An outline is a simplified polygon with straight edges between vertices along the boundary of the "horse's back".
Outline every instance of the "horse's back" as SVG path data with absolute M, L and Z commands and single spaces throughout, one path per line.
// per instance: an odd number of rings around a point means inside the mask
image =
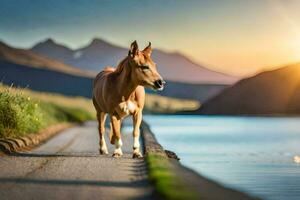
M 95 105 L 96 103 L 95 107 L 98 107 L 99 110 L 105 111 L 103 103 L 104 103 L 105 89 L 107 83 L 107 79 L 110 74 L 115 71 L 115 68 L 111 67 L 105 67 L 102 71 L 98 73 L 94 79 L 93 84 L 93 101 Z
M 98 73 L 94 79 L 93 84 L 94 88 L 98 85 L 97 83 L 102 80 L 105 79 L 106 76 L 115 71 L 115 68 L 111 67 L 105 67 L 102 71 Z
M 115 108 L 110 108 L 113 100 L 112 93 L 114 92 L 115 86 L 113 83 L 114 77 L 111 73 L 115 71 L 115 68 L 111 67 L 107 67 L 102 70 L 102 71 L 98 73 L 94 80 L 93 87 L 93 101 L 96 108 L 99 112 L 107 112 L 112 111 L 110 110 Z M 145 100 L 145 90 L 143 86 L 137 86 L 137 87 L 134 92 L 133 92 L 129 98 L 130 100 L 135 102 L 136 106 L 141 109 L 143 109 Z

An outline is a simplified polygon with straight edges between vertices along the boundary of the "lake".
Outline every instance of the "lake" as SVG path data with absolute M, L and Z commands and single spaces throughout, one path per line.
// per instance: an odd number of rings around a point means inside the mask
M 152 129 L 161 145 L 166 149 L 176 152 L 181 159 L 181 163 L 205 176 L 226 186 L 246 192 L 250 194 L 264 199 L 275 200 L 281 200 L 285 199 L 292 200 L 300 199 L 300 164 L 294 163 L 294 156 L 300 155 L 300 118 L 292 117 L 235 117 L 213 116 L 170 116 L 166 115 L 156 116 L 146 115 L 143 119 L 150 124 Z

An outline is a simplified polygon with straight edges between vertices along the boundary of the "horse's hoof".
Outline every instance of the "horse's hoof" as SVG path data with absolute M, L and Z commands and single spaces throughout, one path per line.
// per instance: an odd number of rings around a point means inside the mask
M 103 150 L 99 149 L 100 154 L 103 155 L 107 155 L 108 153 L 108 151 L 107 150 Z
M 132 159 L 133 157 L 133 159 L 138 158 L 143 158 L 143 156 L 140 152 L 138 153 L 133 153 Z
M 113 153 L 112 157 L 116 158 L 120 158 L 122 155 L 119 153 Z

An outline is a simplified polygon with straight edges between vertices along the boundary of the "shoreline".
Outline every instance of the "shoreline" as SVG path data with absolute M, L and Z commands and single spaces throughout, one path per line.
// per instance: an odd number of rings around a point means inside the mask
M 144 151 L 146 158 L 150 157 L 157 157 L 162 163 L 167 162 L 169 167 L 167 170 L 168 171 L 175 176 L 177 181 L 178 179 L 179 185 L 169 184 L 162 190 L 157 186 L 157 182 L 164 181 L 165 177 L 163 176 L 156 176 L 154 180 L 151 180 L 152 170 L 156 167 L 157 163 L 152 163 L 147 160 L 148 170 L 150 182 L 154 185 L 155 193 L 163 199 L 171 199 L 175 197 L 169 193 L 178 190 L 173 187 L 181 187 L 185 192 L 181 193 L 183 194 L 178 193 L 179 196 L 175 196 L 176 199 L 203 199 L 214 200 L 218 199 L 227 200 L 249 200 L 260 199 L 260 198 L 249 196 L 249 195 L 234 189 L 228 188 L 201 175 L 193 170 L 188 168 L 184 166 L 175 158 L 166 153 L 166 151 L 159 143 L 155 138 L 155 134 L 151 131 L 151 127 L 147 122 L 143 121 L 141 127 L 141 134 L 143 141 L 144 147 Z
M 182 113 L 176 112 L 178 113 L 164 113 L 166 114 L 157 113 L 145 114 L 148 115 L 154 115 L 171 116 L 195 116 L 212 117 L 241 117 L 258 118 L 299 118 L 300 116 L 300 114 L 207 114 L 189 113 Z

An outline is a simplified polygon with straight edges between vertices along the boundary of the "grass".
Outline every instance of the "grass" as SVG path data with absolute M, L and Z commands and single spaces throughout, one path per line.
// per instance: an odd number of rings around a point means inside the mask
M 200 103 L 198 101 L 192 100 L 177 99 L 177 98 L 166 97 L 154 94 L 146 94 L 145 107 L 145 111 L 149 113 L 159 113 L 170 114 L 175 113 L 179 111 L 191 111 L 196 110 L 200 107 Z
M 188 199 L 191 200 L 195 199 L 199 199 L 198 194 L 191 188 L 186 185 L 179 177 L 175 175 L 172 169 L 170 161 L 165 157 L 161 155 L 153 153 L 147 154 L 146 161 L 148 166 L 149 174 L 149 180 L 154 184 L 155 190 L 159 195 L 162 199 L 171 200 L 184 200 Z
M 0 90 L 0 138 L 8 138 L 22 136 L 31 133 L 36 133 L 40 130 L 49 126 L 63 122 L 82 122 L 88 120 L 93 119 L 93 115 L 83 107 L 85 105 L 75 106 L 75 101 L 67 105 L 68 100 L 73 98 L 54 95 L 47 94 L 38 95 L 38 92 L 33 92 L 28 90 L 11 88 L 1 85 Z M 77 103 L 80 104 L 81 100 Z M 47 95 L 47 99 L 43 99 L 46 97 Z
M 1 84 L 0 85 L 0 92 L 8 90 L 12 94 L 21 94 L 24 96 L 28 96 L 32 98 L 32 99 L 36 99 L 40 101 L 51 103 L 59 105 L 66 107 L 74 107 L 83 109 L 89 112 L 94 115 L 95 115 L 95 110 L 92 103 L 91 99 L 86 98 L 82 97 L 70 97 L 59 94 L 54 93 L 40 92 L 35 91 L 25 88 L 21 88 L 11 87 Z
M 51 93 L 39 92 L 33 91 L 25 88 L 19 89 L 21 88 L 14 88 L 3 85 L 0 84 L 0 91 L 7 89 L 9 89 L 11 93 L 16 94 L 21 93 L 23 94 L 39 100 L 52 103 L 57 104 L 68 107 L 78 107 L 83 109 L 95 115 L 95 110 L 92 103 L 90 99 L 82 97 L 67 97 L 63 95 Z M 200 106 L 200 102 L 193 100 L 188 100 L 166 97 L 154 94 L 146 94 L 145 107 L 144 109 L 145 113 L 164 113 L 170 114 L 175 113 L 179 111 L 188 111 L 197 110 Z
M 80 97 L 69 97 L 57 94 L 33 91 L 25 88 L 17 88 L 6 86 L 0 83 L 0 138 L 23 136 L 29 133 L 34 133 L 48 126 L 62 122 L 82 122 L 89 119 L 94 119 L 96 114 L 91 99 Z M 199 107 L 199 103 L 196 101 L 184 100 L 172 98 L 151 94 L 147 94 L 146 97 L 145 113 L 174 113 L 178 111 L 189 110 L 194 110 Z

